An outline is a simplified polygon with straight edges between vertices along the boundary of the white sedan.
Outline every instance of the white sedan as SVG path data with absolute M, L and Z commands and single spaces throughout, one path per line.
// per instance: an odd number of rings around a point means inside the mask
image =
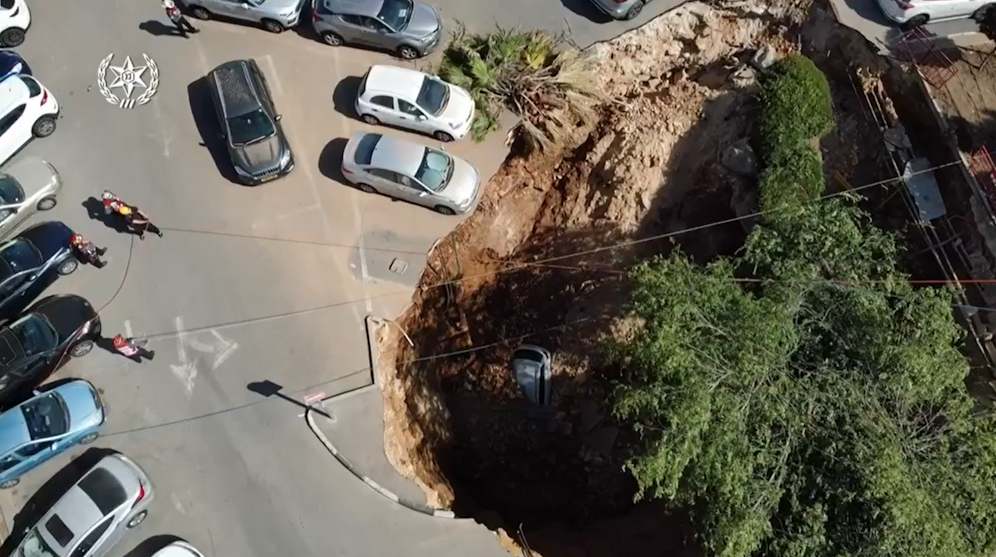
M 181 540 L 177 540 L 156 552 L 152 557 L 203 557 L 205 556 L 189 544 Z
M 367 71 L 360 85 L 355 104 L 356 113 L 367 123 L 373 125 L 383 124 L 410 129 L 430 135 L 440 141 L 446 142 L 465 137 L 470 130 L 475 112 L 474 100 L 466 90 L 416 70 L 386 65 L 374 65 Z
M 0 171 L 0 238 L 5 237 L 19 224 L 36 211 L 48 211 L 57 205 L 57 196 L 62 188 L 62 181 L 56 169 L 49 163 L 39 158 L 29 157 L 20 160 Z
M 0 163 L 6 162 L 34 137 L 46 137 L 54 133 L 59 112 L 59 105 L 53 94 L 32 77 L 25 75 L 15 75 L 0 82 Z
M 0 45 L 10 48 L 19 46 L 24 42 L 26 31 L 30 25 L 31 20 L 30 11 L 25 0 L 0 0 Z

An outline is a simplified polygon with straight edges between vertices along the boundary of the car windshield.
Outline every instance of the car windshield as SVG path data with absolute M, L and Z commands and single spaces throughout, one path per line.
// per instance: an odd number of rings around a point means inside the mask
M 444 83 L 427 75 L 423 82 L 417 97 L 417 104 L 424 109 L 436 116 L 440 115 L 447 105 L 450 94 L 449 87 Z
M 58 557 L 47 543 L 42 538 L 36 528 L 32 530 L 23 543 L 18 557 Z
M 410 20 L 413 7 L 413 3 L 409 0 L 385 0 L 378 14 L 378 18 L 396 31 L 404 28 Z
M 52 328 L 40 315 L 30 314 L 14 322 L 8 327 L 20 344 L 26 356 L 32 356 L 53 348 L 57 345 L 57 337 L 55 332 Z
M 449 181 L 453 171 L 452 159 L 443 152 L 427 148 L 425 155 L 416 173 L 415 178 L 432 191 L 439 191 L 443 189 Z
M 31 439 L 35 440 L 55 437 L 65 434 L 68 430 L 69 421 L 68 412 L 61 398 L 53 392 L 25 403 L 21 408 Z
M 34 246 L 24 239 L 19 239 L 8 243 L 4 246 L 0 246 L 0 255 L 10 266 L 15 273 L 28 269 L 32 269 L 38 267 L 41 263 L 41 257 Z
M 0 204 L 5 205 L 14 205 L 23 202 L 24 198 L 24 191 L 16 180 L 11 176 L 3 173 L 0 177 Z
M 267 114 L 262 109 L 258 109 L 251 112 L 234 117 L 232 117 L 227 120 L 230 131 L 231 141 L 233 145 L 244 145 L 256 142 L 266 138 L 274 134 L 275 130 L 273 124 Z

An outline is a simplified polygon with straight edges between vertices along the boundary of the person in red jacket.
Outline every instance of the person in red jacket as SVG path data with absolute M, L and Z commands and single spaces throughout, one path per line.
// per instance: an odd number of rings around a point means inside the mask
M 115 336 L 112 340 L 114 348 L 121 354 L 138 363 L 141 363 L 143 357 L 149 360 L 154 358 L 154 351 L 146 349 L 147 340 L 138 341 L 132 338 L 126 338 L 119 334 Z
M 168 17 L 176 28 L 180 35 L 186 38 L 188 32 L 193 33 L 198 33 L 197 29 L 193 27 L 185 17 L 179 7 L 176 5 L 174 0 L 163 0 L 163 7 L 165 10 Z

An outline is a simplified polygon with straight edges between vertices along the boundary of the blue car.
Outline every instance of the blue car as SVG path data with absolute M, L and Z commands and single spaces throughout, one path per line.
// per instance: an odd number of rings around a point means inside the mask
M 18 484 L 22 476 L 49 459 L 78 444 L 86 444 L 95 440 L 105 421 L 105 410 L 99 394 L 92 384 L 85 380 L 75 379 L 44 392 L 35 390 L 33 397 L 0 415 L 0 489 L 8 489 Z
M 0 51 L 0 82 L 12 76 L 25 74 L 31 75 L 30 69 L 24 59 L 14 52 L 10 51 Z
M 0 313 L 8 309 L 24 295 L 32 291 L 33 286 L 48 279 L 55 274 L 63 276 L 70 274 L 78 268 L 79 262 L 72 251 L 70 240 L 74 233 L 66 224 L 56 221 L 50 221 L 37 224 L 25 230 L 13 239 L 0 245 Z

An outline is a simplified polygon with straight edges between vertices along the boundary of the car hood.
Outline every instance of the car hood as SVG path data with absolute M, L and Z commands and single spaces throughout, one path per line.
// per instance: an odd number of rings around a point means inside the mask
M 441 24 L 439 15 L 434 8 L 426 4 L 415 2 L 413 6 L 413 12 L 410 21 L 403 31 L 408 35 L 417 38 L 421 38 L 437 32 L 440 28 Z
M 480 182 L 479 174 L 475 168 L 465 161 L 454 157 L 454 169 L 452 177 L 446 187 L 437 194 L 441 196 L 455 204 L 462 206 L 468 206 L 477 198 Z
M 68 250 L 73 232 L 68 226 L 61 222 L 51 221 L 38 224 L 22 232 L 19 236 L 31 242 L 41 253 L 43 262 L 48 261 L 64 250 Z
M 254 174 L 272 169 L 278 165 L 282 149 L 279 134 L 275 134 L 263 140 L 249 145 L 237 146 L 237 162 L 240 167 L 247 172 Z
M 74 431 L 97 426 L 103 422 L 103 412 L 99 395 L 95 389 L 86 381 L 78 380 L 63 385 L 56 389 L 55 393 L 62 398 L 68 409 L 70 421 L 70 430 Z
M 68 296 L 60 296 L 51 299 L 33 310 L 46 318 L 56 331 L 60 345 L 76 333 L 83 324 L 95 318 L 96 314 L 93 307 L 79 298 Z
M 261 5 L 262 8 L 269 12 L 274 13 L 284 12 L 286 10 L 291 8 L 300 9 L 306 0 L 264 0 Z
M 0 415 L 0 457 L 5 456 L 16 448 L 30 440 L 30 438 L 23 412 L 22 412 L 19 407 L 15 407 Z
M 4 172 L 10 175 L 20 184 L 24 191 L 26 201 L 40 193 L 55 193 L 61 184 L 60 178 L 53 166 L 41 159 L 32 157 L 23 159 L 8 167 Z
M 447 104 L 438 118 L 448 124 L 461 125 L 473 117 L 475 109 L 475 105 L 473 100 L 469 93 L 459 87 L 449 85 L 450 91 L 450 95 Z

